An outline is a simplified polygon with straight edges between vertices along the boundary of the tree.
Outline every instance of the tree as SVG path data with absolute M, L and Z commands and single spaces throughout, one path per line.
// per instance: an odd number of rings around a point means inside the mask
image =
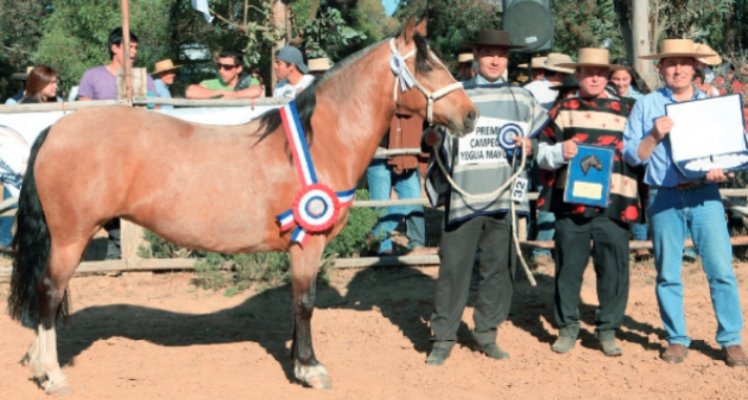
M 108 63 L 110 59 L 107 46 L 108 35 L 112 29 L 121 25 L 121 13 L 119 1 L 89 0 L 53 0 L 52 5 L 53 11 L 45 18 L 42 25 L 44 34 L 32 56 L 33 62 L 48 64 L 58 71 L 58 77 L 62 88 L 68 88 L 77 84 L 84 71 L 91 67 Z M 169 51 L 169 10 L 174 0 L 130 0 L 130 29 L 139 36 L 137 66 L 149 67 Z M 154 16 L 167 16 L 167 18 L 154 18 Z
M 34 64 L 33 55 L 39 41 L 42 37 L 42 20 L 50 10 L 50 0 L 30 0 L 26 1 L 0 0 L 0 93 L 5 93 L 11 74 L 18 71 L 22 71 L 27 66 Z

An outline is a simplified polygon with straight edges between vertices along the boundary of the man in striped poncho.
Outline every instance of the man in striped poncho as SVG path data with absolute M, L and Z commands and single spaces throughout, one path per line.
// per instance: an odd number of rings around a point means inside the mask
M 496 345 L 497 326 L 508 317 L 513 292 L 515 256 L 512 243 L 511 186 L 509 180 L 515 169 L 509 154 L 516 147 L 530 157 L 533 153 L 533 137 L 541 130 L 547 120 L 546 110 L 524 89 L 509 85 L 501 77 L 507 66 L 509 49 L 514 47 L 505 31 L 480 31 L 477 41 L 471 43 L 479 67 L 478 75 L 465 83 L 465 89 L 481 114 L 474 132 L 459 139 L 430 132 L 426 138 L 427 145 L 439 144 L 436 148 L 451 178 L 468 195 L 462 194 L 447 182 L 441 169 L 431 160 L 426 187 L 433 205 L 445 205 L 445 226 L 441 236 L 440 251 L 441 263 L 436 288 L 434 311 L 431 321 L 433 347 L 426 361 L 428 365 L 441 365 L 448 358 L 457 338 L 457 333 L 468 298 L 475 254 L 480 250 L 480 270 L 481 280 L 473 316 L 475 323 L 473 338 L 480 352 L 493 359 L 506 359 L 510 355 Z M 518 208 L 521 213 L 528 213 L 527 200 L 525 196 Z M 482 194 L 485 196 L 472 196 L 468 194 Z
M 583 48 L 579 52 L 579 62 L 561 65 L 575 68 L 579 87 L 578 94 L 562 101 L 550 110 L 551 121 L 541 135 L 537 159 L 540 168 L 551 172 L 542 175 L 544 189 L 538 201 L 538 208 L 552 211 L 556 214 L 554 319 L 560 330 L 559 337 L 552 346 L 553 352 L 566 353 L 573 348 L 580 330 L 579 302 L 583 273 L 592 254 L 597 276 L 597 292 L 600 305 L 595 316 L 596 334 L 605 356 L 620 356 L 622 352 L 615 339 L 616 331 L 622 324 L 628 297 L 629 273 L 628 225 L 641 219 L 642 211 L 635 170 L 624 162 L 621 153 L 623 145 L 622 134 L 633 103 L 630 99 L 616 97 L 605 91 L 610 69 L 608 49 Z M 569 171 L 569 163 L 578 153 L 578 144 L 613 149 L 613 154 L 608 196 L 601 190 L 600 202 L 605 206 L 588 205 L 574 196 L 580 202 L 565 202 L 564 193 L 567 185 L 572 185 L 573 192 L 582 187 L 565 179 Z M 604 188 L 605 182 L 598 186 Z

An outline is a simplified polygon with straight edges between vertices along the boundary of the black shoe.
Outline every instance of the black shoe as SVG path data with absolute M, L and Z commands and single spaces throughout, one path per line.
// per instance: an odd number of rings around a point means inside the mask
M 488 344 L 479 345 L 479 351 L 487 356 L 487 357 L 498 360 L 502 360 L 509 359 L 510 357 L 509 353 L 501 349 L 497 344 L 493 343 L 486 343 Z
M 451 351 L 451 347 L 434 346 L 428 356 L 425 362 L 429 365 L 434 366 L 438 366 L 443 365 L 446 360 L 450 355 Z

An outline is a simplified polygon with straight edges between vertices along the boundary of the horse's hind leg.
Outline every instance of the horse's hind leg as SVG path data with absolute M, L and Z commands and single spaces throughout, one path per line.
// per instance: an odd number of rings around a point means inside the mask
M 80 260 L 88 239 L 82 239 L 73 243 L 56 247 L 53 240 L 49 264 L 37 289 L 39 293 L 40 320 L 37 329 L 37 336 L 29 351 L 29 363 L 35 378 L 48 394 L 66 394 L 69 390 L 69 384 L 59 365 L 57 348 L 56 329 L 57 318 L 60 314 L 60 307 L 65 307 L 67 286 Z
M 294 360 L 294 374 L 300 381 L 313 388 L 322 389 L 327 389 L 331 387 L 331 381 L 325 368 L 316 358 L 313 348 L 311 329 L 311 319 L 314 307 L 316 291 L 316 280 L 322 252 L 324 245 L 324 236 L 316 235 L 310 237 L 303 249 L 295 245 L 290 249 L 292 269 L 293 301 L 295 320 L 292 347 L 292 356 Z

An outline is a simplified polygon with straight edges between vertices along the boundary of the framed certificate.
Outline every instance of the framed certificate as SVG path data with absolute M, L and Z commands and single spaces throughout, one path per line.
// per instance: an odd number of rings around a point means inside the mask
M 569 161 L 564 196 L 564 202 L 581 204 L 606 208 L 608 204 L 613 163 L 614 152 L 612 148 L 599 147 L 595 146 L 578 145 L 577 155 Z
M 673 126 L 669 134 L 673 161 L 685 176 L 690 179 L 701 179 L 709 169 L 716 168 L 732 171 L 748 168 L 748 147 L 746 141 L 742 101 L 742 97 L 738 94 L 675 103 L 666 105 L 666 114 L 673 120 Z

